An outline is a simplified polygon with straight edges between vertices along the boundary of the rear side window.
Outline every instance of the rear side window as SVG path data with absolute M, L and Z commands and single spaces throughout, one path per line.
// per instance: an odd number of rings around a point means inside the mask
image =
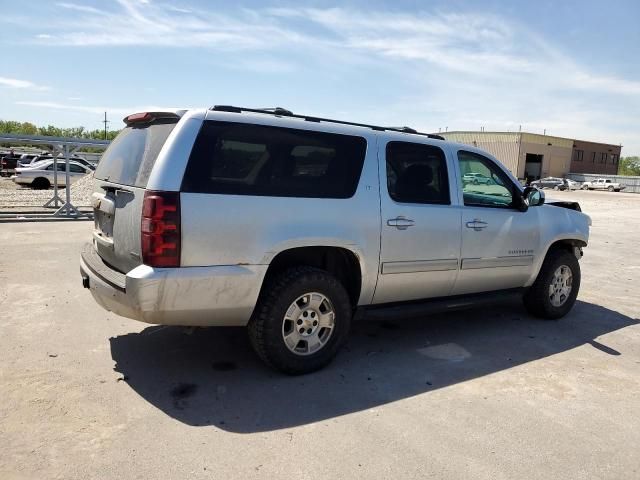
M 195 143 L 183 181 L 182 192 L 292 197 L 331 198 L 348 198 L 354 195 L 358 184 L 366 152 L 366 140 L 361 137 L 276 127 L 237 123 L 206 121 L 203 126 Z
M 387 185 L 390 197 L 397 202 L 431 204 L 450 204 L 449 184 L 445 157 L 444 153 L 440 148 L 429 145 L 406 142 L 388 142 L 386 152 Z
M 136 127 L 132 126 L 124 128 L 120 134 L 115 138 L 103 155 L 96 169 L 95 177 L 99 179 L 129 186 L 145 187 L 154 164 L 161 149 L 177 122 L 155 123 L 149 126 Z

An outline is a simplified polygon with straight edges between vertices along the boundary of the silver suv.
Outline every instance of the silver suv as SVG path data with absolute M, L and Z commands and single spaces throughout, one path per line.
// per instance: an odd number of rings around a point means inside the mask
M 588 240 L 590 220 L 574 202 L 544 204 L 544 195 L 533 187 L 524 188 L 496 159 L 478 149 L 405 128 L 388 128 L 296 115 L 284 109 L 262 110 L 220 106 L 205 110 L 139 113 L 124 118 L 127 125 L 106 151 L 97 168 L 94 201 L 95 226 L 92 239 L 81 254 L 81 279 L 100 305 L 117 314 L 149 323 L 190 326 L 247 326 L 251 342 L 259 356 L 275 369 L 294 374 L 313 371 L 329 363 L 345 340 L 354 315 L 368 317 L 421 315 L 428 311 L 453 309 L 515 294 L 523 297 L 525 307 L 535 316 L 551 319 L 563 317 L 573 306 L 580 284 L 579 259 Z M 463 180 L 473 176 L 491 180 L 477 184 Z

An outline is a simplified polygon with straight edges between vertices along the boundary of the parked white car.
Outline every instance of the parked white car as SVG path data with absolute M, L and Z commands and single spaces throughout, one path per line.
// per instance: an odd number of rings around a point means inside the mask
M 565 184 L 569 190 L 576 190 L 580 188 L 580 184 L 577 182 L 573 180 L 569 179 L 564 179 L 564 180 L 566 183 Z
M 613 180 L 600 178 L 593 181 L 588 181 L 583 183 L 581 188 L 584 190 L 607 190 L 611 192 L 615 191 L 618 192 L 624 189 L 625 185 L 615 182 L 611 181 Z
M 54 162 L 52 158 L 51 160 L 41 161 L 31 167 L 23 168 L 16 168 L 16 174 L 12 177 L 15 183 L 30 186 L 35 189 L 48 189 L 54 182 Z M 92 172 L 92 169 L 76 161 L 69 161 L 69 172 L 70 182 L 72 183 L 81 178 L 86 174 Z M 66 186 L 66 166 L 64 160 L 57 162 L 57 182 L 58 186 Z

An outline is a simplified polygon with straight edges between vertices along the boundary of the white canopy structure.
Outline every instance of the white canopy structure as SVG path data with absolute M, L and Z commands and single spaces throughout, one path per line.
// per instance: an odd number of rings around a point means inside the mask
M 80 212 L 71 202 L 70 195 L 70 187 L 69 164 L 70 158 L 79 148 L 88 147 L 106 149 L 111 141 L 100 140 L 43 136 L 14 135 L 10 134 L 0 134 L 0 143 L 5 143 L 23 145 L 41 145 L 49 148 L 53 151 L 54 167 L 53 171 L 54 177 L 54 196 L 42 207 L 48 207 L 52 206 L 58 208 L 53 214 L 43 213 L 21 214 L 20 216 L 26 219 L 40 219 L 44 218 L 61 219 L 79 218 L 92 215 Z M 65 201 L 58 195 L 57 166 L 59 156 L 65 160 Z M 0 213 L 0 218 L 15 218 L 15 214 Z

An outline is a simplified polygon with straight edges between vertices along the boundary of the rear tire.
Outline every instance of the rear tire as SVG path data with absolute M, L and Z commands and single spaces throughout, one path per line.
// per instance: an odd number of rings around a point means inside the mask
M 574 305 L 579 290 L 581 277 L 580 266 L 578 260 L 574 254 L 566 250 L 560 249 L 553 249 L 547 254 L 536 280 L 523 297 L 524 304 L 529 313 L 540 318 L 552 320 L 558 319 L 566 315 Z
M 348 336 L 352 315 L 352 310 L 348 294 L 344 287 L 334 276 L 323 270 L 309 267 L 296 267 L 288 270 L 269 281 L 264 287 L 255 310 L 248 326 L 248 332 L 251 343 L 258 356 L 267 364 L 273 368 L 287 374 L 296 375 L 313 372 L 327 365 L 333 359 Z M 321 316 L 324 320 L 319 323 Z
M 35 179 L 34 180 L 31 185 L 33 189 L 41 190 L 46 189 L 48 189 L 51 185 L 48 179 L 41 177 Z

